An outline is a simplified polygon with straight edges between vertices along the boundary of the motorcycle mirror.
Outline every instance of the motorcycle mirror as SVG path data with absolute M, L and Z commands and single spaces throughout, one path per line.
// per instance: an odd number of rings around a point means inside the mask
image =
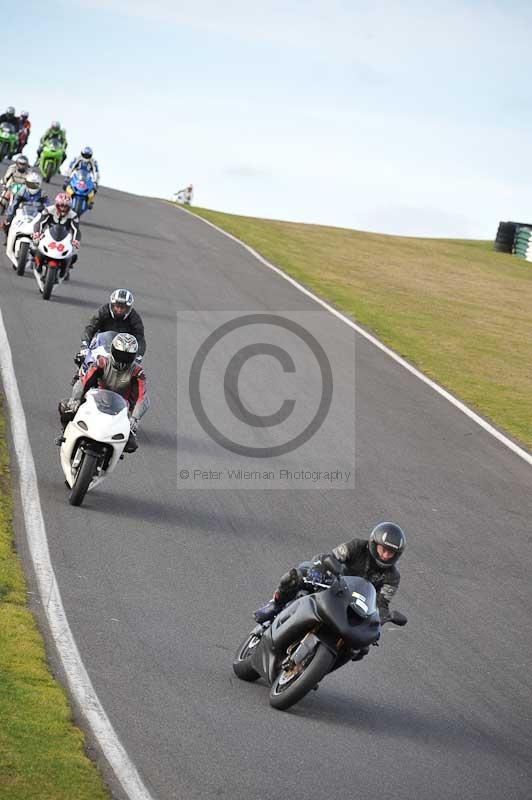
M 391 615 L 390 621 L 394 624 L 398 626 L 403 626 L 407 624 L 407 617 L 399 611 L 393 611 Z

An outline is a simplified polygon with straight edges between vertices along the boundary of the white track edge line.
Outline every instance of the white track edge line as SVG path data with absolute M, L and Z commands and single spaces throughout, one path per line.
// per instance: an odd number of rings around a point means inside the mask
M 153 800 L 116 734 L 97 696 L 81 658 L 66 617 L 54 571 L 51 563 L 39 494 L 35 465 L 29 440 L 25 416 L 17 383 L 9 341 L 0 308 L 0 370 L 10 418 L 11 432 L 18 463 L 21 499 L 28 544 L 30 555 L 36 575 L 41 602 L 71 690 L 107 760 L 130 800 Z
M 433 380 L 428 377 L 372 335 L 325 301 L 288 275 L 282 270 L 269 262 L 251 247 L 233 235 L 220 228 L 213 223 L 196 214 L 171 203 L 178 211 L 182 211 L 203 222 L 240 245 L 263 264 L 287 281 L 304 294 L 319 304 L 366 339 L 415 376 L 430 387 L 526 462 L 532 466 L 532 455 L 511 440 L 465 404 Z

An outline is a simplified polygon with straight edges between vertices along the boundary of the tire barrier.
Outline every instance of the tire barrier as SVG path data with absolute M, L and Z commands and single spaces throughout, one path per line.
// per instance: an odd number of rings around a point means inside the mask
M 504 221 L 499 223 L 497 232 L 493 247 L 496 252 L 517 253 L 517 241 L 521 231 L 528 232 L 532 231 L 532 223 L 525 223 L 508 221 Z M 523 249 L 520 243 L 520 249 Z
M 517 256 L 525 259 L 530 262 L 532 262 L 532 226 L 523 226 L 518 229 L 515 237 L 514 250 Z

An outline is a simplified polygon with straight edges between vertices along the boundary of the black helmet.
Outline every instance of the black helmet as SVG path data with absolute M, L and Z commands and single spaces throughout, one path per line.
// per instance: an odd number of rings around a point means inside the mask
M 404 533 L 400 527 L 394 523 L 388 522 L 382 522 L 375 527 L 370 534 L 368 546 L 371 555 L 378 565 L 385 568 L 396 564 L 405 548 L 406 544 L 406 538 Z M 393 551 L 393 555 L 389 558 L 385 560 L 380 557 L 377 551 L 377 545 L 381 545 L 388 550 Z
M 137 340 L 132 334 L 120 333 L 113 338 L 111 345 L 111 353 L 110 351 L 112 365 L 119 371 L 127 370 L 134 361 L 138 352 L 138 344 Z
M 126 319 L 131 312 L 134 301 L 133 294 L 128 289 L 120 288 L 112 292 L 109 299 L 109 308 L 112 318 Z M 123 314 L 116 313 L 116 305 L 123 307 L 125 309 Z
M 15 115 L 15 108 L 12 106 L 8 106 L 6 109 L 5 114 L 8 116 L 14 117 Z

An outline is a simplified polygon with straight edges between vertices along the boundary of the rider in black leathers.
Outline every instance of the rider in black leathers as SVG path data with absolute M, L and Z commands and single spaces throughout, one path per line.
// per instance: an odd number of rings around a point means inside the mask
M 13 125 L 18 133 L 20 127 L 20 118 L 16 116 L 15 107 L 9 106 L 4 113 L 0 115 L 0 124 L 6 122 Z
M 286 604 L 295 598 L 299 590 L 307 587 L 304 583 L 304 578 L 322 582 L 324 573 L 331 568 L 322 563 L 330 555 L 329 562 L 338 563 L 338 570 L 343 570 L 344 574 L 362 577 L 373 584 L 377 592 L 377 603 L 382 623 L 390 617 L 389 605 L 399 586 L 400 576 L 396 564 L 406 546 L 406 539 L 404 533 L 398 525 L 388 522 L 382 522 L 374 528 L 368 540 L 356 538 L 333 549 L 331 554 L 320 554 L 314 557 L 311 562 L 304 562 L 283 575 L 271 601 L 254 613 L 256 621 L 262 623 L 273 620 Z
M 146 345 L 143 320 L 133 307 L 134 299 L 132 293 L 126 289 L 117 289 L 110 294 L 109 302 L 99 307 L 86 326 L 82 337 L 81 348 L 79 355 L 84 357 L 91 341 L 96 334 L 111 331 L 118 333 L 129 333 L 137 339 L 139 356 L 143 356 L 146 350 Z

